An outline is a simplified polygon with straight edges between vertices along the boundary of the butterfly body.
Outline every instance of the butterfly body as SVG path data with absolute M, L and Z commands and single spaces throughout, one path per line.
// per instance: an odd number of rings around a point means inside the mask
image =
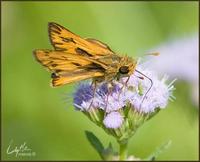
M 55 23 L 49 23 L 49 35 L 51 43 L 55 50 L 35 50 L 34 54 L 38 62 L 47 68 L 51 73 L 52 82 L 52 86 L 58 86 L 70 83 L 87 79 L 92 79 L 98 82 L 102 82 L 105 81 L 109 82 L 115 79 L 119 79 L 120 77 L 129 76 L 134 72 L 137 62 L 133 59 L 127 56 L 120 56 L 115 53 L 105 44 L 97 40 L 90 38 L 84 39 L 75 34 L 71 32 L 67 29 Z

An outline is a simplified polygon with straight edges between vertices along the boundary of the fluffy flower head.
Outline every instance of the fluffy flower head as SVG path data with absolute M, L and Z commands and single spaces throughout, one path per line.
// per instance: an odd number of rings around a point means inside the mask
M 118 81 L 113 79 L 112 83 L 102 83 L 96 86 L 98 87 L 93 87 L 91 83 L 84 83 L 80 84 L 77 90 L 74 95 L 74 105 L 77 110 L 84 111 L 92 121 L 99 125 L 103 125 L 106 129 L 116 129 L 121 127 L 125 127 L 124 131 L 128 129 L 134 130 L 137 125 L 141 124 L 136 122 L 138 122 L 144 121 L 148 118 L 144 118 L 147 116 L 157 112 L 157 110 L 164 109 L 167 105 L 169 99 L 173 99 L 172 91 L 175 89 L 173 85 L 174 80 L 168 85 L 166 84 L 167 78 L 165 75 L 161 80 L 151 71 L 145 70 L 141 67 L 137 67 L 139 73 L 135 72 L 129 78 L 127 77 L 122 78 Z M 140 119 L 142 116 L 142 120 Z

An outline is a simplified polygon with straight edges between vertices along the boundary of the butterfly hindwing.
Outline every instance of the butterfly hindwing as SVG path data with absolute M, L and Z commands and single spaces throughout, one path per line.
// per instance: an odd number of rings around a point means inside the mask
M 39 62 L 44 66 L 50 71 L 52 72 L 52 86 L 58 86 L 73 82 L 82 80 L 95 77 L 99 77 L 104 75 L 104 71 L 105 69 L 96 61 L 88 58 L 84 56 L 78 56 L 73 54 L 69 54 L 64 52 L 48 50 L 36 50 L 35 49 L 34 54 L 38 62 Z
M 79 81 L 87 79 L 90 79 L 95 77 L 99 77 L 103 75 L 103 73 L 96 71 L 81 71 L 77 73 L 76 72 L 68 73 L 63 73 L 62 75 L 58 76 L 57 76 L 53 78 L 52 79 L 51 85 L 54 87 L 59 86 L 66 84 L 67 84 Z

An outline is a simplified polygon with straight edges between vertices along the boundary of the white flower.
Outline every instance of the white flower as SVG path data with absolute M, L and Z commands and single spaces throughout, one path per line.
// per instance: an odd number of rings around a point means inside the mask
M 123 121 L 123 119 L 122 115 L 118 112 L 114 112 L 116 111 L 112 112 L 106 115 L 106 116 L 103 121 L 104 125 L 108 128 L 110 128 L 114 129 L 118 128 L 122 125 Z
M 128 81 L 127 78 L 121 78 L 119 81 L 113 80 L 112 87 L 111 89 L 107 88 L 109 83 L 103 83 L 94 88 L 91 87 L 90 83 L 85 83 L 79 86 L 75 94 L 74 99 L 74 105 L 78 110 L 89 112 L 90 116 L 90 119 L 97 121 L 103 121 L 104 126 L 107 128 L 118 128 L 123 124 L 123 120 L 127 120 L 122 117 L 121 112 L 123 112 L 126 108 L 130 108 L 134 111 L 138 112 L 142 114 L 149 114 L 155 112 L 156 109 L 164 109 L 167 105 L 169 99 L 173 99 L 172 91 L 176 88 L 173 87 L 173 80 L 168 86 L 166 83 L 167 77 L 165 76 L 160 80 L 155 73 L 149 70 L 145 70 L 140 66 L 138 66 L 136 71 L 130 77 Z M 104 119 L 96 119 L 100 116 L 94 114 L 94 111 L 90 111 L 95 109 L 95 112 L 102 111 L 104 115 L 101 117 Z M 134 124 L 129 123 L 134 127 Z
M 151 83 L 149 79 L 144 77 L 142 78 L 144 79 L 139 78 L 139 76 L 143 77 L 139 74 L 137 76 L 133 75 L 130 78 L 128 84 L 128 86 L 134 86 L 135 83 L 136 85 L 136 92 L 132 92 L 132 96 L 130 100 L 129 100 L 131 104 L 132 104 L 134 108 L 141 112 L 147 113 L 154 112 L 155 109 L 157 108 L 161 108 L 161 109 L 165 108 L 168 102 L 168 100 L 171 95 L 171 91 L 173 90 L 173 86 L 169 86 L 165 83 L 166 79 L 164 76 L 162 80 L 159 80 L 157 76 L 151 71 L 144 70 L 140 69 L 141 72 L 150 78 L 151 78 L 152 82 L 152 86 L 151 88 Z M 139 83 L 142 88 L 143 94 L 144 95 L 140 95 L 138 91 L 139 91 Z M 147 92 L 148 90 L 148 94 Z
M 170 77 L 175 78 L 186 81 L 191 86 L 190 91 L 190 93 L 192 101 L 196 106 L 198 109 L 199 101 L 199 33 L 194 33 L 191 35 L 186 35 L 183 37 L 178 38 L 164 42 L 158 46 L 153 48 L 151 51 L 159 51 L 161 55 L 159 57 L 151 59 L 147 65 L 147 62 L 144 63 L 146 67 L 150 68 L 157 71 L 158 74 L 166 73 L 170 75 Z

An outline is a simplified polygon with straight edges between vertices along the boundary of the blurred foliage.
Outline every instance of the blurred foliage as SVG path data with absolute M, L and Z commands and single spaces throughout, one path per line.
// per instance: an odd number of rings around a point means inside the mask
M 6 160 L 17 160 L 21 159 L 26 160 L 99 160 L 99 157 L 90 145 L 84 135 L 84 130 L 93 131 L 107 146 L 110 140 L 117 151 L 118 146 L 112 137 L 108 136 L 99 128 L 92 123 L 80 112 L 74 111 L 71 100 L 76 84 L 73 84 L 58 88 L 51 88 L 49 85 L 50 74 L 43 69 L 35 60 L 32 54 L 33 49 L 52 49 L 48 38 L 47 27 L 48 22 L 56 22 L 66 27 L 75 33 L 84 37 L 92 37 L 107 43 L 115 51 L 119 53 L 137 57 L 152 47 L 171 38 L 180 37 L 198 31 L 198 2 L 8 2 L 4 1 L 2 4 L 2 66 L 2 129 L 2 158 Z M 188 94 L 190 88 L 188 84 L 183 82 L 177 82 L 175 91 L 176 101 L 169 103 L 168 108 L 162 111 L 142 127 L 131 140 L 129 146 L 129 154 L 133 154 L 137 157 L 143 158 L 150 154 L 157 146 L 166 141 L 171 140 L 172 144 L 168 150 L 158 157 L 158 160 L 198 160 L 198 109 L 192 104 Z M 11 140 L 13 140 L 13 147 L 24 143 L 36 153 L 36 156 L 26 157 L 11 155 L 7 155 L 6 151 Z

